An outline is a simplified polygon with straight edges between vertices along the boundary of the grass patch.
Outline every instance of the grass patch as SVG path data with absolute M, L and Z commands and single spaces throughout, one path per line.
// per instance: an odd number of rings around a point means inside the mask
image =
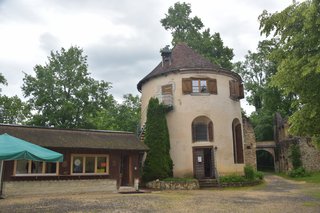
M 304 181 L 308 183 L 315 183 L 319 184 L 320 182 L 320 172 L 314 172 L 309 174 L 311 175 L 307 177 L 297 177 L 293 178 L 288 176 L 288 175 L 284 173 L 279 173 L 275 175 L 277 175 L 287 179 L 298 181 Z
M 304 201 L 303 206 L 312 207 L 318 206 L 319 204 L 315 202 L 305 202 Z

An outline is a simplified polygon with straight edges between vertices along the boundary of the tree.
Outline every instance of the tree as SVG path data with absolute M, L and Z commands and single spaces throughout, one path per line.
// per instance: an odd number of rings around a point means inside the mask
M 292 108 L 291 104 L 294 97 L 291 93 L 285 96 L 282 95 L 280 89 L 274 87 L 270 85 L 271 78 L 276 72 L 276 66 L 278 62 L 275 60 L 270 58 L 270 53 L 277 48 L 277 39 L 273 39 L 269 40 L 260 41 L 256 52 L 249 51 L 245 58 L 245 62 L 237 62 L 235 71 L 240 74 L 244 82 L 245 88 L 247 92 L 247 102 L 255 107 L 256 111 L 249 116 L 254 128 L 257 141 L 269 140 L 273 140 L 273 121 L 275 112 L 279 112 L 283 116 L 289 116 L 292 112 Z
M 29 119 L 30 113 L 30 106 L 25 103 L 17 96 L 9 97 L 5 95 L 0 94 L 0 123 L 11 124 L 24 124 Z M 4 76 L 0 73 L 0 84 L 7 85 L 7 82 Z M 0 91 L 1 93 L 1 88 Z
M 127 94 L 123 96 L 124 100 L 117 108 L 116 122 L 119 130 L 121 130 L 135 132 L 140 121 L 140 117 L 141 105 L 140 98 L 138 95 L 134 96 L 131 94 Z
M 190 17 L 191 12 L 191 5 L 184 2 L 182 3 L 178 2 L 174 4 L 174 6 L 169 8 L 165 18 L 161 19 L 161 23 L 164 28 L 171 31 L 172 37 L 172 46 L 180 42 L 185 42 L 192 48 L 197 51 L 201 54 L 206 57 L 212 62 L 223 67 L 228 69 L 232 69 L 232 65 L 231 61 L 234 55 L 232 49 L 225 46 L 224 45 L 219 33 L 215 33 L 211 36 L 210 29 L 203 29 L 204 25 L 201 20 L 201 19 L 196 16 L 194 17 Z
M 94 123 L 98 129 L 108 129 L 112 130 L 125 131 L 136 132 L 140 119 L 140 100 L 139 96 L 134 96 L 131 94 L 127 94 L 123 96 L 124 100 L 121 104 L 117 104 L 112 108 L 107 109 L 103 109 L 98 112 L 97 116 L 92 118 L 92 123 Z
M 4 95 L 5 96 L 0 96 L 0 123 L 13 124 L 23 124 L 27 122 L 31 115 L 30 108 L 30 106 L 22 101 L 18 96 L 9 97 Z
M 268 86 L 268 82 L 270 81 L 270 77 L 276 72 L 276 67 L 274 62 L 269 59 L 270 51 L 276 47 L 276 40 L 266 40 L 259 42 L 257 52 L 248 51 L 248 53 L 245 57 L 245 62 L 237 62 L 235 67 L 235 71 L 240 74 L 244 82 L 244 85 L 247 92 L 247 99 L 248 103 L 254 106 L 257 112 L 261 109 L 263 105 L 264 93 Z
M 301 3 L 297 3 L 293 4 L 282 11 L 271 14 L 265 11 L 259 16 L 261 33 L 267 36 L 271 34 L 279 39 L 279 48 L 272 51 L 271 56 L 279 61 L 277 68 L 277 72 L 272 78 L 272 84 L 283 91 L 286 94 L 294 93 L 298 97 L 294 104 L 298 108 L 289 119 L 290 127 L 289 131 L 293 134 L 308 136 L 312 136 L 320 143 L 320 125 L 319 121 L 320 113 L 320 98 L 319 94 L 320 90 L 320 36 L 319 32 L 320 26 L 320 0 L 308 0 Z
M 159 103 L 158 99 L 154 98 L 151 98 L 148 105 L 146 126 L 145 139 L 145 144 L 149 147 L 149 151 L 146 158 L 144 166 L 143 175 L 143 181 L 149 181 L 157 179 L 163 179 L 172 176 L 172 172 L 173 164 L 169 152 L 170 148 L 169 134 L 166 119 L 166 107 Z
M 87 56 L 83 56 L 83 50 L 77 47 L 71 47 L 67 50 L 61 47 L 61 51 L 52 52 L 48 58 L 48 63 L 44 65 L 36 65 L 34 69 L 36 76 L 25 74 L 23 87 L 22 88 L 25 97 L 29 97 L 28 101 L 36 113 L 33 117 L 30 123 L 43 126 L 52 126 L 64 128 L 95 128 L 95 124 L 91 122 L 93 117 L 97 116 L 98 112 L 102 109 L 108 109 L 113 106 L 115 102 L 112 96 L 108 94 L 108 90 L 111 88 L 110 83 L 103 81 L 97 81 L 90 77 L 88 71 Z

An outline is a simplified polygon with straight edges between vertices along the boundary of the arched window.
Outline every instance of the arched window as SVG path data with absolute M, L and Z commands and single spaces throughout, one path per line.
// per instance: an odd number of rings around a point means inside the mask
M 234 163 L 239 164 L 240 164 L 244 163 L 243 146 L 242 137 L 242 133 L 241 124 L 239 120 L 238 119 L 234 119 L 232 125 L 233 143 L 234 159 Z
M 213 141 L 213 124 L 211 120 L 205 116 L 200 116 L 196 118 L 195 118 L 192 123 L 192 138 L 193 142 L 198 142 Z

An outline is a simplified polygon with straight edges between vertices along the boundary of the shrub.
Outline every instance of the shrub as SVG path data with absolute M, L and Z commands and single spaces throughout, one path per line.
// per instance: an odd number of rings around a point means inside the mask
M 170 181 L 177 182 L 189 182 L 197 180 L 194 178 L 183 178 L 169 177 L 170 178 L 166 178 L 161 181 L 170 182 Z
M 301 157 L 301 153 L 299 145 L 295 143 L 296 144 L 292 144 L 290 148 L 290 156 L 289 156 L 291 159 L 294 170 L 296 170 L 300 168 L 301 168 L 302 164 Z
M 242 176 L 235 174 L 231 174 L 233 175 L 229 175 L 220 177 L 220 182 L 225 183 L 240 182 L 245 182 L 246 180 L 246 178 Z
M 298 167 L 300 168 L 294 169 L 288 172 L 288 175 L 291 177 L 296 178 L 301 177 L 305 177 L 310 176 L 310 173 L 306 171 L 303 167 Z
M 263 180 L 264 176 L 264 173 L 259 171 L 255 171 L 255 177 L 260 180 Z
M 255 178 L 255 171 L 252 166 L 246 165 L 244 168 L 245 179 L 246 178 L 248 180 L 254 180 Z

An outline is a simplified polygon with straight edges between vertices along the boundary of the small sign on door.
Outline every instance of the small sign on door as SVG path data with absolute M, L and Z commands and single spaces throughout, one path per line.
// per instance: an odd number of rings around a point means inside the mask
M 202 156 L 198 156 L 197 159 L 198 163 L 201 163 L 202 161 Z

